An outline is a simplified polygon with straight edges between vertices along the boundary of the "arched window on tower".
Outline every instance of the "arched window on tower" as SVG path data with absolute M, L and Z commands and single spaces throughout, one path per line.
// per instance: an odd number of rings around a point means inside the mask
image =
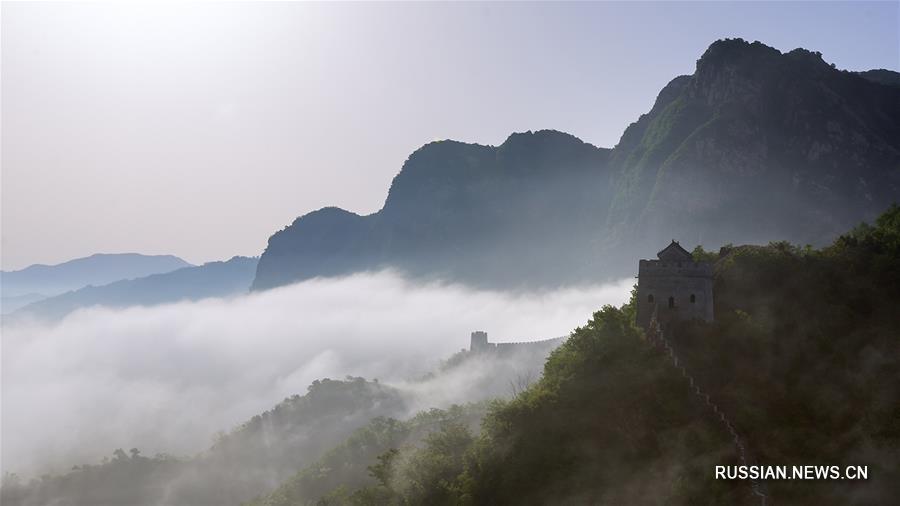
M 647 299 L 648 303 L 654 303 L 655 299 L 653 294 L 649 294 Z
M 671 296 L 670 296 L 668 300 L 668 306 L 670 309 L 675 307 L 675 298 Z
M 691 294 L 690 297 L 690 303 L 694 303 L 696 302 L 696 298 L 695 294 Z

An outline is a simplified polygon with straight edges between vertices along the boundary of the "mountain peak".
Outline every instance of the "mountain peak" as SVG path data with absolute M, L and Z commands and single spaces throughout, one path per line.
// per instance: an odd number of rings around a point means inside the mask
M 696 73 L 698 77 L 729 70 L 748 75 L 759 73 L 765 74 L 781 69 L 782 65 L 789 64 L 795 69 L 818 70 L 833 70 L 834 66 L 824 60 L 821 52 L 798 48 L 784 53 L 759 41 L 749 42 L 740 38 L 715 40 L 697 61 Z
M 563 132 L 543 130 L 513 133 L 498 147 L 445 140 L 428 143 L 411 154 L 391 184 L 384 207 L 375 214 L 362 217 L 331 209 L 305 216 L 271 238 L 259 264 L 255 290 L 318 276 L 335 275 L 390 266 L 412 275 L 432 276 L 486 286 L 537 286 L 626 272 L 633 267 L 634 250 L 648 250 L 672 234 L 705 243 L 762 242 L 782 238 L 818 244 L 856 222 L 879 213 L 897 194 L 898 127 L 897 89 L 869 81 L 893 81 L 893 73 L 877 72 L 862 76 L 834 69 L 816 52 L 798 49 L 783 53 L 763 43 L 726 38 L 712 43 L 698 61 L 695 74 L 673 78 L 660 93 L 652 109 L 627 128 L 614 150 L 597 148 Z
M 697 63 L 698 69 L 706 65 L 714 65 L 724 63 L 731 63 L 739 61 L 752 59 L 771 58 L 781 56 L 781 52 L 758 41 L 748 42 L 741 38 L 727 38 L 714 41 L 701 56 Z
M 524 145 L 530 145 L 536 142 L 541 143 L 551 142 L 552 143 L 567 143 L 580 146 L 588 143 L 586 143 L 574 135 L 564 132 L 552 129 L 544 129 L 535 131 L 515 132 L 509 135 L 505 141 L 499 146 L 500 148 Z

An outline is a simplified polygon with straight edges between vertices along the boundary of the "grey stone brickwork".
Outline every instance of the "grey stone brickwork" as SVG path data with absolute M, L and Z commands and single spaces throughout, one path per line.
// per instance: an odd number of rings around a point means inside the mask
M 673 240 L 671 244 L 657 254 L 657 260 L 640 260 L 639 265 L 637 299 L 637 324 L 647 330 L 649 326 L 654 307 L 658 308 L 658 321 L 663 328 L 672 321 L 697 319 L 707 321 L 713 321 L 713 271 L 711 263 L 694 261 L 692 255 Z

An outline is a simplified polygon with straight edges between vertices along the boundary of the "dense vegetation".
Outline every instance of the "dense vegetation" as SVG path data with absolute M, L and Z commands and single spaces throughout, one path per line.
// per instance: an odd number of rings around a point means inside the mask
M 528 504 L 593 503 L 628 504 L 667 497 L 706 497 L 727 503 L 743 490 L 711 482 L 708 470 L 716 463 L 735 458 L 728 441 L 715 425 L 697 417 L 687 388 L 675 371 L 667 367 L 660 353 L 644 343 L 629 311 L 606 306 L 584 327 L 577 329 L 569 340 L 550 356 L 542 380 L 510 402 L 495 402 L 483 424 L 480 435 L 459 424 L 449 424 L 424 439 L 420 445 L 392 448 L 369 462 L 371 475 L 378 483 L 341 495 L 333 494 L 323 499 L 323 504 Z M 317 496 L 289 496 L 278 493 L 257 504 L 272 506 L 317 503 Z M 689 461 L 697 480 L 673 480 L 685 466 Z
M 399 391 L 388 386 L 358 378 L 316 380 L 305 394 L 292 396 L 265 413 L 255 416 L 227 434 L 220 435 L 209 449 L 195 456 L 178 458 L 168 455 L 142 456 L 137 448 L 128 454 L 121 449 L 115 450 L 113 459 L 105 459 L 101 464 L 76 466 L 68 473 L 56 476 L 48 475 L 26 482 L 12 475 L 4 477 L 1 501 L 3 505 L 38 506 L 44 504 L 98 506 L 177 504 L 237 504 L 272 489 L 337 444 L 374 417 L 403 415 L 409 410 Z
M 604 307 L 548 357 L 541 379 L 510 399 L 425 412 L 403 422 L 397 418 L 409 409 L 394 389 L 358 378 L 314 382 L 306 396 L 296 396 L 224 436 L 208 451 L 191 458 L 143 457 L 137 449 L 115 451 L 112 459 L 25 484 L 7 475 L 2 491 L 4 504 L 232 504 L 270 490 L 250 503 L 254 506 L 326 505 L 581 504 L 757 504 L 746 482 L 714 480 L 714 466 L 738 464 L 737 454 L 724 428 L 698 403 L 668 359 L 634 325 L 634 300 L 621 308 Z M 766 484 L 771 500 L 786 504 L 882 504 L 900 496 L 900 354 L 896 333 L 900 318 L 892 303 L 900 296 L 900 207 L 893 206 L 872 225 L 861 225 L 821 250 L 780 242 L 762 246 L 725 246 L 717 253 L 695 249 L 696 258 L 715 262 L 716 321 L 712 323 L 684 322 L 669 332 L 685 365 L 735 423 L 756 463 L 779 465 L 865 465 L 870 469 L 867 481 L 771 481 Z M 442 366 L 441 374 L 463 370 L 473 359 L 462 352 Z
M 684 379 L 634 324 L 634 300 L 621 308 L 604 307 L 548 357 L 541 379 L 510 399 L 424 412 L 406 421 L 397 418 L 408 410 L 395 389 L 356 378 L 315 382 L 305 396 L 296 396 L 220 438 L 210 450 L 191 458 L 143 457 L 137 449 L 114 451 L 114 457 L 98 465 L 77 466 L 69 473 L 24 483 L 7 475 L 2 491 L 4 504 L 233 504 L 270 490 L 250 503 L 254 506 L 322 505 L 583 504 L 757 504 L 746 482 L 714 480 L 714 466 L 738 464 L 737 454 L 727 433 L 692 396 Z M 900 319 L 893 303 L 900 295 L 900 207 L 893 206 L 872 225 L 861 225 L 821 250 L 782 242 L 761 246 L 725 246 L 717 253 L 695 249 L 697 259 L 715 262 L 716 321 L 712 323 L 684 322 L 669 333 L 685 365 L 729 416 L 746 441 L 753 462 L 776 465 L 865 465 L 870 469 L 867 481 L 770 481 L 765 485 L 772 500 L 784 504 L 883 504 L 900 495 L 900 350 L 896 334 Z M 462 352 L 442 366 L 440 374 L 462 371 L 475 360 Z
M 862 225 L 821 250 L 781 243 L 764 246 L 725 247 L 717 254 L 696 250 L 696 256 L 716 260 L 716 321 L 710 324 L 695 322 L 679 325 L 671 332 L 682 359 L 742 432 L 755 462 L 774 465 L 868 465 L 868 481 L 777 481 L 766 484 L 772 500 L 782 504 L 885 504 L 900 496 L 900 350 L 896 333 L 900 319 L 893 302 L 900 296 L 900 208 L 894 206 L 872 226 Z M 698 405 L 669 361 L 634 328 L 633 302 L 622 308 L 605 307 L 548 358 L 542 379 L 511 401 L 494 403 L 478 432 L 462 424 L 447 424 L 417 444 L 393 446 L 375 458 L 372 450 L 364 455 L 372 482 L 364 486 L 359 461 L 353 461 L 354 477 L 342 487 L 330 481 L 328 494 L 291 494 L 286 491 L 314 490 L 310 485 L 295 486 L 310 476 L 307 472 L 256 504 L 271 506 L 307 504 L 693 504 L 757 504 L 746 482 L 714 480 L 714 465 L 737 464 L 737 455 L 725 431 Z
M 384 497 L 383 491 L 367 488 L 378 483 L 368 467 L 370 463 L 381 461 L 381 469 L 399 452 L 398 448 L 415 450 L 416 445 L 424 441 L 430 443 L 435 437 L 446 437 L 446 433 L 457 433 L 468 434 L 477 427 L 487 407 L 487 402 L 463 406 L 453 406 L 446 410 L 434 409 L 420 413 L 406 421 L 379 417 L 355 432 L 345 441 L 328 452 L 315 463 L 305 468 L 271 494 L 251 502 L 250 506 L 266 506 L 280 504 L 305 504 L 313 498 L 326 503 L 341 503 L 349 501 L 351 496 L 370 502 Z
M 118 448 L 100 463 L 74 466 L 69 473 L 25 480 L 13 475 L 5 476 L 0 498 L 3 505 L 109 506 L 174 504 L 185 505 L 235 505 L 278 487 L 269 502 L 296 502 L 302 497 L 342 498 L 360 488 L 377 483 L 366 469 L 380 454 L 393 448 L 413 447 L 431 433 L 451 424 L 475 432 L 485 412 L 488 399 L 516 394 L 537 377 L 550 348 L 538 347 L 504 354 L 459 352 L 446 361 L 435 371 L 399 389 L 378 382 L 349 377 L 345 380 L 314 380 L 305 395 L 293 395 L 271 409 L 248 420 L 227 434 L 219 434 L 210 449 L 188 458 L 162 454 L 146 457 L 136 447 L 128 452 Z M 449 405 L 446 410 L 431 408 L 403 421 L 413 410 L 442 403 Z M 449 399 L 455 396 L 474 401 L 457 407 Z

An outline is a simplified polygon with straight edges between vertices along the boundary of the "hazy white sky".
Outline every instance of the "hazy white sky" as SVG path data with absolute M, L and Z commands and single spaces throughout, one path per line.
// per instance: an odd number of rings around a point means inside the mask
M 716 38 L 739 36 L 789 50 L 799 46 L 821 51 L 825 59 L 847 69 L 898 68 L 898 2 L 668 3 L 519 4 L 215 4 L 64 4 L 2 3 L 2 267 L 8 270 L 34 263 L 53 263 L 98 252 L 172 253 L 194 262 L 261 253 L 269 235 L 305 212 L 335 204 L 365 215 L 381 207 L 390 181 L 411 151 L 438 137 L 498 145 L 512 132 L 554 127 L 601 146 L 614 146 L 625 127 L 650 107 L 659 89 L 674 76 L 692 72 L 697 57 Z

